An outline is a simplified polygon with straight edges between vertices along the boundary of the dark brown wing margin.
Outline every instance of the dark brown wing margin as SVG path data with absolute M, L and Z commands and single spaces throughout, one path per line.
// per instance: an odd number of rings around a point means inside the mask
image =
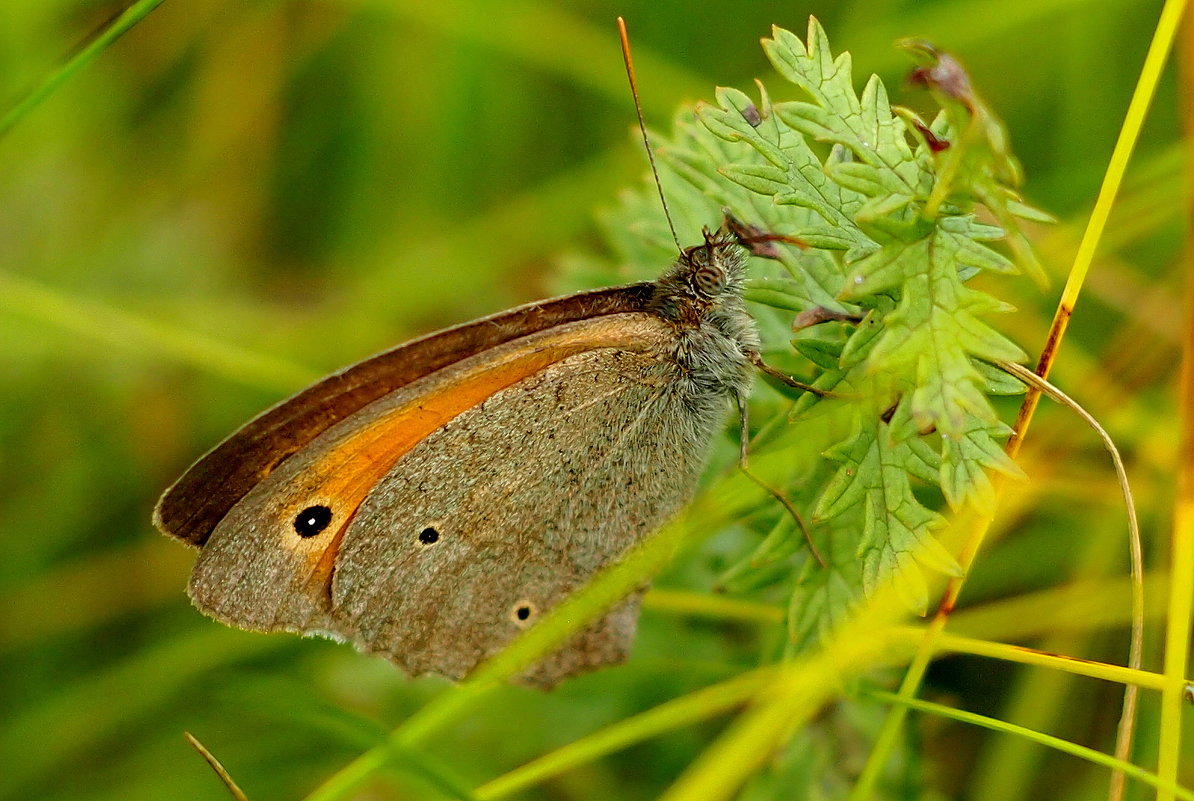
M 360 362 L 323 379 L 293 397 L 261 413 L 197 461 L 160 499 L 152 517 L 160 531 L 200 547 L 227 512 L 249 491 L 284 460 L 334 424 L 390 392 L 435 371 L 494 346 L 563 324 L 610 314 L 642 311 L 648 308 L 653 289 L 652 284 L 639 284 L 581 293 L 527 305 L 424 336 Z

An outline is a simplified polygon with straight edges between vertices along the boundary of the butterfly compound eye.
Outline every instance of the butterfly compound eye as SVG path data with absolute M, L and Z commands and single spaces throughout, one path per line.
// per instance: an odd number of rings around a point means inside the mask
M 332 518 L 332 512 L 330 508 L 324 505 L 314 505 L 302 510 L 296 517 L 293 524 L 296 532 L 302 537 L 307 538 L 315 536 L 327 528 Z
M 713 265 L 704 265 L 695 271 L 692 278 L 694 288 L 702 294 L 711 297 L 717 295 L 724 289 L 725 281 L 725 276 L 722 270 Z

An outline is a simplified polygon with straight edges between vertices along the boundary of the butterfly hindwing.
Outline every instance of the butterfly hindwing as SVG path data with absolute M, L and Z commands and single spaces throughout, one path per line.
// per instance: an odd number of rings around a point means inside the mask
M 615 560 L 643 536 L 659 527 L 687 500 L 704 459 L 711 430 L 695 437 L 680 424 L 685 417 L 683 382 L 677 380 L 675 364 L 662 357 L 662 347 L 639 353 L 610 348 L 574 355 L 510 386 L 441 427 L 403 456 L 369 494 L 350 525 L 337 556 L 332 585 L 332 617 L 368 650 L 383 653 L 413 674 L 431 671 L 459 679 L 586 581 L 598 568 Z M 567 675 L 624 659 L 633 635 L 637 599 L 632 599 L 584 631 L 525 677 L 549 685 Z

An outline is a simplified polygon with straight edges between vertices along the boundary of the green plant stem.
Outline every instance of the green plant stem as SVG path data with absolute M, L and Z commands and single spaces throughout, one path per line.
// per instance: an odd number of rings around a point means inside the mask
M 538 758 L 477 788 L 473 796 L 482 801 L 504 797 L 544 781 L 579 765 L 659 734 L 700 721 L 734 708 L 748 701 L 774 673 L 775 668 L 762 668 L 669 701 L 645 712 L 623 720 Z
M 785 611 L 776 606 L 710 594 L 654 588 L 643 598 L 643 608 L 647 610 L 720 620 L 731 620 L 769 624 L 782 624 L 785 619 Z
M 59 67 L 48 74 L 37 87 L 0 118 L 0 136 L 7 134 L 13 127 L 51 95 L 63 84 L 121 36 L 137 24 L 165 0 L 138 0 L 118 16 L 93 39 Z
M 998 659 L 1008 662 L 1038 666 L 1051 670 L 1113 682 L 1135 687 L 1157 690 L 1163 689 L 1166 679 L 1162 674 L 1116 665 L 1064 656 L 1015 645 L 942 633 L 937 639 L 938 654 L 948 652 L 961 653 Z M 923 637 L 923 632 L 915 627 L 903 630 L 909 638 Z
M 185 329 L 141 317 L 92 301 L 73 298 L 37 283 L 0 270 L 0 309 L 58 327 L 71 333 L 142 353 L 151 352 L 248 386 L 272 391 L 291 392 L 319 377 L 312 369 L 288 361 L 261 355 L 256 352 Z
M 1194 793 L 1170 781 L 1130 763 L 1113 757 L 1093 749 L 1055 737 L 1028 729 L 997 719 L 922 700 L 906 698 L 887 692 L 872 690 L 865 695 L 905 708 L 932 714 L 996 731 L 1016 735 L 1056 750 L 1127 775 L 1186 801 L 1194 801 Z
M 1142 664 L 1145 607 L 1143 549 L 1134 499 L 1130 488 L 1124 463 L 1111 437 L 1096 419 L 1075 401 L 1045 380 L 1020 365 L 1006 363 L 999 365 L 1007 372 L 1078 414 L 1099 436 L 1112 458 L 1128 515 L 1129 533 L 1130 569 L 1132 580 L 1132 620 L 1128 667 L 1138 671 Z M 1138 693 L 1136 687 L 1129 684 L 1126 689 L 1114 756 L 1121 761 L 1126 761 L 1130 755 L 1135 726 Z M 1122 798 L 1124 777 L 1116 771 L 1112 776 L 1111 801 Z
M 877 665 L 903 659 L 907 652 L 892 635 L 892 626 L 909 614 L 899 601 L 897 588 L 889 581 L 878 587 L 870 602 L 832 634 L 821 650 L 786 665 L 755 697 L 748 708 L 662 796 L 663 801 L 729 801 L 751 774 L 756 772 L 794 730 L 804 724 L 834 695 L 840 691 L 842 683 Z

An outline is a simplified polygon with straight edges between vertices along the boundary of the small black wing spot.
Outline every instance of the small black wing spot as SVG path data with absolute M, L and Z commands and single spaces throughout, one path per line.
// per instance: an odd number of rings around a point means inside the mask
M 517 626 L 521 628 L 526 628 L 533 620 L 537 614 L 537 608 L 534 603 L 525 599 L 515 602 L 509 611 L 509 619 Z

